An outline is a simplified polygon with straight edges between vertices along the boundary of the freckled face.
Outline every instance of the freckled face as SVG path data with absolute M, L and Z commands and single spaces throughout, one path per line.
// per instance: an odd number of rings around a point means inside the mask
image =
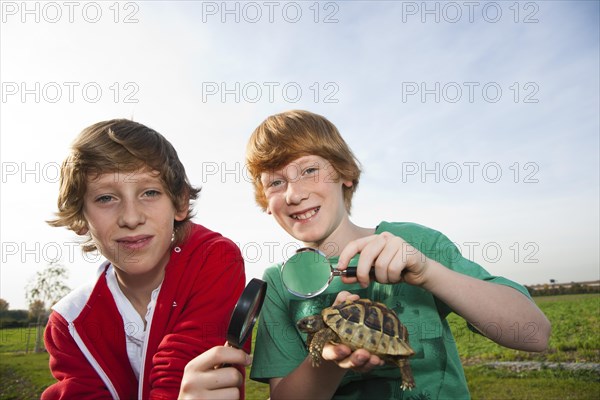
M 169 259 L 172 234 L 175 220 L 180 221 L 186 217 L 187 210 L 177 211 L 173 203 L 167 194 L 157 174 L 147 169 L 143 169 L 133 172 L 117 172 L 88 176 L 86 192 L 84 198 L 83 213 L 88 226 L 81 234 L 89 232 L 101 253 L 122 273 L 134 275 L 147 274 L 161 274 Z
M 345 207 L 342 186 L 352 186 L 352 181 L 342 181 L 332 165 L 322 157 L 313 155 L 300 157 L 276 171 L 262 172 L 261 179 L 267 200 L 267 213 L 272 214 L 281 227 L 292 236 L 310 246 L 317 247 L 331 239 L 332 234 L 339 228 L 341 224 L 348 221 L 348 215 Z

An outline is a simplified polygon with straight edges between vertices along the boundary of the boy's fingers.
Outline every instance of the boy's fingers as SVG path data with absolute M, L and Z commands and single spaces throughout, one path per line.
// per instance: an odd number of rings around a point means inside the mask
M 244 364 L 251 359 L 241 350 L 229 347 L 219 346 L 212 348 L 201 354 L 189 362 L 185 368 L 181 384 L 180 394 L 179 399 L 185 399 L 208 398 L 212 399 L 229 398 L 234 399 L 239 397 L 239 388 L 243 383 L 243 377 L 240 371 L 234 367 L 230 367 L 218 368 L 224 363 L 248 365 Z
M 231 367 L 222 369 L 214 369 L 207 371 L 192 371 L 186 370 L 182 380 L 179 399 L 196 399 L 200 398 L 221 399 L 235 399 L 239 398 L 239 388 L 243 383 L 243 379 L 242 374 L 236 369 Z
M 383 361 L 377 356 L 372 354 L 364 349 L 359 349 L 353 352 L 348 346 L 340 344 L 331 344 L 329 343 L 324 346 L 322 354 L 324 359 L 336 362 L 340 368 L 348 369 L 352 369 L 358 372 L 367 372 L 378 366 L 383 365 Z
M 377 356 L 371 354 L 364 349 L 364 354 L 360 351 L 363 349 L 359 349 L 351 355 L 350 360 L 353 366 L 352 369 L 358 372 L 364 373 L 370 371 L 374 368 L 378 366 L 383 365 L 383 361 Z
M 366 350 L 362 349 L 358 349 L 350 354 L 348 356 L 337 361 L 338 365 L 342 368 L 348 369 L 352 369 L 361 372 L 365 372 L 369 371 L 379 364 L 379 357 L 372 355 Z
M 356 254 L 360 253 L 366 244 L 371 240 L 372 240 L 372 236 L 368 236 L 352 241 L 346 245 L 340 254 L 338 261 L 338 269 L 342 270 L 346 269 L 350 261 Z
M 403 273 L 406 266 L 405 257 L 402 251 L 398 251 L 390 263 L 390 267 L 388 270 L 388 278 L 389 282 L 393 283 L 397 283 L 402 281 Z
M 233 387 L 237 387 L 241 386 L 243 382 L 243 378 L 241 373 L 235 368 L 231 367 L 226 367 L 228 368 L 214 369 L 204 373 L 204 380 L 209 384 L 209 389 L 216 389 Z
M 344 284 L 352 284 L 357 282 L 357 279 L 354 277 L 347 277 L 343 276 L 342 275 L 341 280 Z
M 187 368 L 198 371 L 206 371 L 225 364 L 237 364 L 246 366 L 251 364 L 252 358 L 242 350 L 224 346 L 217 346 L 210 349 L 191 360 L 186 367 Z
M 359 299 L 360 297 L 356 294 L 351 294 L 350 292 L 346 291 L 342 291 L 340 292 L 339 292 L 333 304 L 334 306 L 342 303 L 348 300 L 354 301 Z
M 338 362 L 345 359 L 351 354 L 351 350 L 348 346 L 340 344 L 333 344 L 329 343 L 324 346 L 322 353 L 323 359 Z

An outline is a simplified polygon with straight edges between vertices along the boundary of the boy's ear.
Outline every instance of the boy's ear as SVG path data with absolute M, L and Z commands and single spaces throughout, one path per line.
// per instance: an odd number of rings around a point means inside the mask
M 179 205 L 178 205 L 176 201 L 173 201 L 175 208 L 175 215 L 174 219 L 177 221 L 182 221 L 186 218 L 188 214 L 189 200 L 189 196 L 186 195 L 184 201 L 181 201 Z
M 186 208 L 182 209 L 184 210 L 176 211 L 174 220 L 175 219 L 177 221 L 182 221 L 187 217 L 188 209 Z
M 343 185 L 347 187 L 352 187 L 353 185 L 353 181 L 351 180 L 345 180 L 347 181 L 343 181 Z
M 89 230 L 87 226 L 85 227 L 84 227 L 80 229 L 76 232 L 78 235 L 82 236 L 88 233 Z
M 265 209 L 265 211 L 268 215 L 272 215 L 272 213 L 268 207 Z

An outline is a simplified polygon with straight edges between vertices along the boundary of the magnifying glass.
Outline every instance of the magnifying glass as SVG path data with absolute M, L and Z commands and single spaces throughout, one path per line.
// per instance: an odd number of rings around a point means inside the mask
M 259 279 L 253 278 L 247 285 L 242 293 L 233 310 L 227 330 L 227 345 L 240 349 L 244 344 L 251 334 L 253 328 L 260 312 L 265 296 L 267 287 L 267 283 Z
M 346 270 L 342 271 L 335 269 L 328 259 L 320 250 L 308 247 L 304 247 L 297 250 L 295 254 L 286 261 L 282 267 L 281 273 L 283 284 L 289 292 L 298 297 L 305 298 L 312 298 L 324 292 L 332 281 L 335 276 L 356 277 L 357 265 L 358 258 L 353 258 Z

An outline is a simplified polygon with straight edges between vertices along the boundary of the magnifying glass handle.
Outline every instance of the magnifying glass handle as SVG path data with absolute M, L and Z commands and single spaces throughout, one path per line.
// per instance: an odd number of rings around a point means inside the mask
M 353 266 L 349 266 L 346 270 L 342 271 L 340 271 L 342 274 L 342 276 L 351 277 L 356 277 L 357 269 L 357 267 Z M 375 272 L 374 268 L 371 268 L 369 275 L 371 278 L 375 278 Z

